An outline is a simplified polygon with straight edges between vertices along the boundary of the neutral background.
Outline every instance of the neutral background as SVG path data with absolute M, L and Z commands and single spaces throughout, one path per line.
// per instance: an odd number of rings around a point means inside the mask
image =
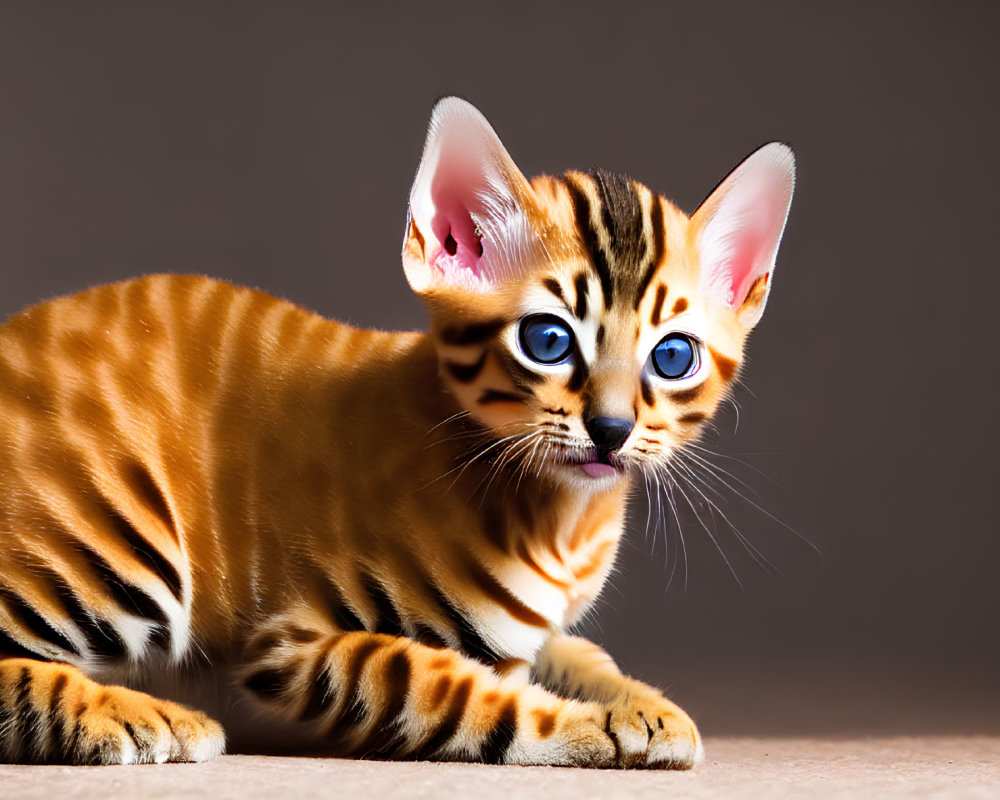
M 649 524 L 640 500 L 618 575 L 586 628 L 630 670 L 669 688 L 710 733 L 997 732 L 1000 728 L 1000 526 L 997 522 L 998 369 L 996 324 L 1000 279 L 997 251 L 1000 66 L 996 5 L 988 3 L 492 3 L 282 3 L 0 2 L 0 314 L 98 282 L 159 270 L 205 272 L 256 286 L 357 325 L 397 328 L 422 327 L 424 315 L 398 265 L 407 191 L 418 160 L 428 112 L 437 96 L 457 92 L 481 106 L 526 174 L 599 165 L 634 175 L 690 211 L 736 160 L 769 138 L 790 140 L 799 157 L 800 180 L 767 314 L 751 342 L 745 386 L 708 443 L 747 500 L 717 482 L 724 513 L 771 566 L 759 566 L 719 514 L 680 509 L 683 549 L 676 524 Z

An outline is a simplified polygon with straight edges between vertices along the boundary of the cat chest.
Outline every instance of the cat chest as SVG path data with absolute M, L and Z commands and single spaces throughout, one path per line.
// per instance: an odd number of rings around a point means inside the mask
M 520 540 L 507 556 L 493 561 L 491 571 L 509 599 L 491 606 L 485 604 L 478 609 L 481 624 L 497 641 L 506 656 L 529 658 L 552 632 L 563 630 L 578 621 L 597 597 L 614 563 L 619 538 L 616 531 L 610 535 L 569 548 L 566 542 Z M 537 630 L 538 635 L 532 635 L 532 628 Z

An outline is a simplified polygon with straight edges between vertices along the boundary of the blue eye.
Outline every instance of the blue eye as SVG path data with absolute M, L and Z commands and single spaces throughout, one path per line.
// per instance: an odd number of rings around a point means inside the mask
M 673 380 L 685 377 L 692 373 L 696 365 L 696 346 L 693 340 L 684 334 L 672 333 L 664 338 L 652 351 L 652 363 L 659 376 L 663 378 Z
M 556 364 L 562 362 L 570 355 L 573 345 L 573 334 L 558 318 L 544 315 L 525 317 L 521 323 L 519 333 L 521 347 L 525 354 L 535 361 L 542 364 Z

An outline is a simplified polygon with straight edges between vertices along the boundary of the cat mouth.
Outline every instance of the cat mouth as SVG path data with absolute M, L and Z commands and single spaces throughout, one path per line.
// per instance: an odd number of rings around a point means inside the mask
M 558 458 L 560 464 L 573 468 L 577 468 L 591 478 L 603 478 L 623 475 L 626 470 L 625 466 L 614 453 L 607 454 L 598 452 L 594 447 L 586 450 L 576 451 L 563 451 Z

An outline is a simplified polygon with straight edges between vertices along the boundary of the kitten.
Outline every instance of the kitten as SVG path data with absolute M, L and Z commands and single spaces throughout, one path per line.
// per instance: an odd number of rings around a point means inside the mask
M 793 155 L 784 144 L 766 144 L 737 167 L 690 218 L 638 182 L 602 171 L 525 180 L 482 115 L 466 102 L 450 97 L 437 104 L 413 189 L 403 249 L 403 271 L 430 311 L 430 333 L 383 333 L 344 326 L 262 293 L 201 277 L 157 274 L 34 305 L 0 326 L 0 751 L 5 761 L 107 764 L 212 758 L 223 751 L 223 728 L 206 714 L 135 689 L 216 679 L 259 707 L 258 739 L 303 730 L 330 754 L 603 767 L 692 767 L 702 756 L 701 738 L 689 716 L 657 690 L 623 675 L 603 649 L 565 633 L 590 608 L 614 565 L 631 481 L 695 439 L 736 378 L 746 336 L 762 314 L 794 184 Z

